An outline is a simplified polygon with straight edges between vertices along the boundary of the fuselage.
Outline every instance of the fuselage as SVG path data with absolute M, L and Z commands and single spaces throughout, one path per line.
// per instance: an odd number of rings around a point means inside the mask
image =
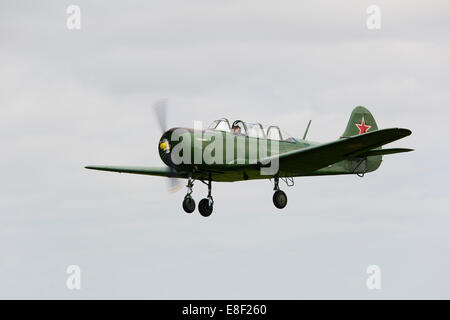
M 196 131 L 188 128 L 172 128 L 163 134 L 158 145 L 160 157 L 165 164 L 179 171 L 197 173 L 210 174 L 213 181 L 232 181 L 254 179 L 265 179 L 273 177 L 273 175 L 261 174 L 262 161 L 270 157 L 305 148 L 311 148 L 321 143 L 300 139 L 293 139 L 289 141 L 250 137 L 243 135 L 221 131 L 211 130 Z M 379 165 L 379 160 L 377 166 L 374 162 L 366 161 L 363 168 L 360 162 L 356 168 L 358 159 L 353 160 L 345 160 L 315 171 L 313 175 L 348 174 L 364 172 L 374 171 Z M 279 177 L 292 177 L 306 175 L 311 175 L 311 171 L 304 171 L 300 166 L 286 168 L 282 166 L 276 171 Z

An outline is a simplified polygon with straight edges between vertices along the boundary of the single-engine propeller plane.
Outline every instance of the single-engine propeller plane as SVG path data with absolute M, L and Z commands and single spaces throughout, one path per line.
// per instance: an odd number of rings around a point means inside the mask
M 249 123 L 238 120 L 231 123 L 225 118 L 214 121 L 206 130 L 181 128 L 166 129 L 166 100 L 157 100 L 154 106 L 161 129 L 163 133 L 158 143 L 159 156 L 167 166 L 163 167 L 103 166 L 86 166 L 89 169 L 125 173 L 168 177 L 172 183 L 180 179 L 187 179 L 187 191 L 182 204 L 185 212 L 192 213 L 195 209 L 195 202 L 192 196 L 194 180 L 200 181 L 208 185 L 208 196 L 199 202 L 198 208 L 201 215 L 205 217 L 212 215 L 214 202 L 211 193 L 212 182 L 230 182 L 257 179 L 273 179 L 274 185 L 273 202 L 276 208 L 283 209 L 287 203 L 287 195 L 278 187 L 280 179 L 290 186 L 294 185 L 294 177 L 354 174 L 362 176 L 379 168 L 383 155 L 413 151 L 412 149 L 400 148 L 382 149 L 382 146 L 410 135 L 412 131 L 402 128 L 379 129 L 372 114 L 364 107 L 358 106 L 352 112 L 344 133 L 337 140 L 326 143 L 318 143 L 305 139 L 310 125 L 310 120 L 302 139 L 296 138 L 284 134 L 277 126 L 264 126 L 258 123 Z

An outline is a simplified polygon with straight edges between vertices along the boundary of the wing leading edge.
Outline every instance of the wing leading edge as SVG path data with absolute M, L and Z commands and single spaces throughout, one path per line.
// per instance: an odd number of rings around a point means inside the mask
M 176 173 L 172 171 L 167 167 L 146 167 L 124 166 L 125 167 L 117 166 L 86 166 L 85 168 L 87 169 L 105 171 L 123 173 L 135 174 L 146 175 L 158 176 L 169 177 L 175 177 L 182 178 L 185 176 L 181 173 Z

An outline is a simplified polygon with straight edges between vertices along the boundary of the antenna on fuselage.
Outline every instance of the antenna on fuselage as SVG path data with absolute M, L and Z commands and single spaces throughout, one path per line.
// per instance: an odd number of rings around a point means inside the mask
M 310 123 L 311 125 L 312 120 L 309 120 L 309 122 L 305 131 L 303 138 L 304 141 L 306 137 L 309 129 L 310 127 Z

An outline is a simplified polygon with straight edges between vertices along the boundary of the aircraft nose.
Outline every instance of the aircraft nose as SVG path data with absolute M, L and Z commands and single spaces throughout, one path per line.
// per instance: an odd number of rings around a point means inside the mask
M 161 160 L 167 165 L 171 167 L 173 165 L 171 159 L 170 153 L 172 145 L 171 144 L 170 140 L 171 130 L 167 130 L 161 137 L 158 143 L 158 150 Z
M 171 152 L 174 147 L 179 141 L 179 136 L 185 134 L 189 134 L 189 129 L 176 127 L 177 128 L 172 128 L 166 131 L 161 137 L 158 143 L 158 150 L 160 157 L 164 163 L 170 167 L 177 167 L 172 160 Z M 172 136 L 175 134 L 175 137 Z
M 161 152 L 168 153 L 169 153 L 171 148 L 171 143 L 167 135 L 165 133 L 160 139 L 158 143 L 158 147 L 160 154 Z

